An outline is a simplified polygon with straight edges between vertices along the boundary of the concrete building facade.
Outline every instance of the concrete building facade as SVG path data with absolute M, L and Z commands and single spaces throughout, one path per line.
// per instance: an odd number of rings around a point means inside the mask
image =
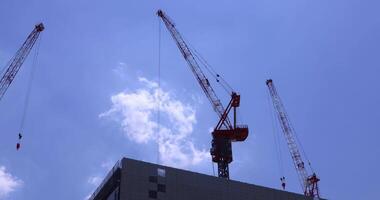
M 311 199 L 299 194 L 268 188 L 251 184 L 244 183 L 232 180 L 227 180 L 216 177 L 188 171 L 159 165 L 144 162 L 125 158 L 116 163 L 116 164 L 90 198 L 89 200 L 150 200 L 154 199 L 167 200 L 306 200 Z

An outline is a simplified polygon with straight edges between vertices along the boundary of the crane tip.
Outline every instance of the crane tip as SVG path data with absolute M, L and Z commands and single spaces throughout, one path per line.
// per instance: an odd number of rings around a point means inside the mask
M 266 82 L 267 85 L 273 82 L 272 79 L 268 79 Z
M 40 32 L 44 30 L 45 28 L 43 24 L 44 23 L 40 23 L 35 26 L 35 28 L 38 29 L 36 30 Z
M 160 8 L 157 12 L 157 15 L 161 17 L 162 15 L 163 17 L 163 12 Z

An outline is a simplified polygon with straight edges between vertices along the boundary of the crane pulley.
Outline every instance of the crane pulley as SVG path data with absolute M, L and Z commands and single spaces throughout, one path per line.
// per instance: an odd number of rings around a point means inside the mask
M 183 56 L 205 94 L 219 118 L 219 120 L 212 133 L 213 138 L 210 152 L 212 157 L 212 160 L 218 164 L 218 176 L 229 179 L 229 173 L 228 164 L 232 162 L 232 153 L 231 142 L 240 141 L 244 141 L 248 136 L 248 126 L 238 126 L 236 123 L 236 110 L 240 105 L 240 95 L 234 91 L 231 91 L 231 100 L 225 109 L 211 85 L 209 81 L 201 69 L 200 64 L 204 64 L 204 61 L 200 60 L 198 56 L 192 51 L 176 28 L 174 23 L 170 19 L 162 10 L 158 10 L 157 14 L 162 20 L 170 33 Z M 233 123 L 232 124 L 229 115 L 229 114 L 232 109 L 234 113 Z M 220 77 L 218 73 L 216 76 Z M 219 79 L 217 79 L 218 83 Z
M 296 170 L 299 177 L 300 183 L 305 196 L 315 197 L 319 198 L 320 194 L 319 193 L 318 183 L 320 180 L 314 172 L 310 175 L 308 172 L 296 142 L 295 133 L 291 124 L 284 106 L 272 80 L 270 79 L 266 81 L 272 100 L 275 109 L 283 132 L 285 136 L 286 141 Z M 281 180 L 283 184 L 283 187 L 285 187 L 285 176 Z M 310 165 L 310 162 L 307 163 Z

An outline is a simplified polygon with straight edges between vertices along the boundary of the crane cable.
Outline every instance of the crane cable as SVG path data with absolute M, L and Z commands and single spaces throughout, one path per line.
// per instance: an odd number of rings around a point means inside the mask
M 218 83 L 220 83 L 220 84 L 227 93 L 229 93 L 228 89 L 222 84 L 219 81 L 217 77 L 220 77 L 215 71 L 207 62 L 192 46 L 190 43 L 186 42 L 189 46 L 189 49 L 191 52 L 195 57 L 202 65 L 199 66 L 201 66 L 203 65 L 205 69 L 209 72 L 209 74 L 215 78 Z M 215 169 L 215 165 L 211 158 L 211 163 L 213 176 L 216 176 Z M 207 67 L 208 66 L 210 67 Z
M 270 111 L 272 128 L 273 137 L 275 146 L 276 146 L 276 156 L 279 167 L 279 172 L 281 184 L 284 190 L 285 190 L 285 179 L 283 162 L 281 149 L 280 146 L 279 128 L 277 123 L 276 122 L 276 118 L 275 114 L 276 114 L 273 109 L 273 105 L 271 105 L 271 99 L 269 91 L 267 91 L 267 95 L 268 105 Z
M 300 148 L 302 153 L 307 161 L 307 163 L 309 167 L 313 174 L 314 172 L 314 170 L 308 157 L 301 142 L 300 141 L 300 140 L 297 133 L 293 127 L 291 123 L 290 125 L 293 130 L 293 132 L 297 142 L 298 142 Z
M 231 94 L 232 91 L 235 91 L 232 88 L 224 78 L 218 73 L 215 70 L 203 57 L 203 56 L 194 49 L 191 49 L 194 55 L 200 62 L 209 73 L 212 77 L 213 76 L 217 83 L 219 83 L 225 91 L 229 94 Z
M 200 62 L 201 65 L 198 66 L 203 66 L 210 75 L 214 78 L 215 78 L 216 82 L 220 84 L 227 94 L 232 95 L 230 94 L 234 91 L 233 89 L 223 77 L 218 73 L 216 71 L 202 56 L 202 55 L 195 50 L 189 42 L 185 42 L 187 43 L 189 49 L 194 56 L 194 60 L 195 59 Z M 158 88 L 160 88 L 160 77 L 161 71 L 160 73 L 161 63 L 161 22 L 159 18 L 159 24 L 158 31 L 159 35 L 158 60 Z M 158 96 L 158 106 L 157 123 L 158 130 L 159 132 L 160 111 L 160 103 L 159 94 Z M 214 177 L 215 175 L 215 166 L 211 159 L 212 170 Z M 186 41 L 186 39 L 182 35 L 184 41 Z M 157 158 L 157 164 L 159 159 L 160 158 Z M 158 146 L 159 148 L 159 144 L 157 144 Z
M 233 89 L 223 77 L 218 73 L 216 71 L 192 45 L 187 41 L 186 43 L 188 44 L 189 48 L 189 49 L 194 56 L 200 63 L 201 65 L 199 66 L 203 66 L 206 70 L 224 90 L 228 95 L 232 95 L 230 94 L 234 91 Z M 215 165 L 212 160 L 211 161 L 213 176 L 216 176 L 215 169 Z
M 234 91 L 233 89 L 227 81 L 218 73 L 217 72 L 204 58 L 186 39 L 184 36 L 182 36 L 189 48 L 189 49 L 194 56 L 200 63 L 201 65 L 199 66 L 203 66 L 210 75 L 214 78 L 216 82 L 220 84 L 223 89 L 224 89 L 226 93 L 230 95 L 232 91 Z
M 289 122 L 290 129 L 291 129 L 296 140 L 295 142 L 296 142 L 301 150 L 301 154 L 303 155 L 306 160 L 309 167 L 313 174 L 314 172 L 314 170 L 308 157 L 301 142 L 300 141 L 299 137 L 290 120 L 288 120 Z M 285 115 L 288 115 L 286 112 Z M 279 96 L 278 98 L 280 98 Z
M 41 37 L 35 42 L 37 43 L 32 63 L 31 72 L 27 85 L 27 89 L 25 97 L 24 102 L 21 121 L 18 134 L 18 142 L 16 145 L 16 149 L 19 150 L 21 146 L 21 140 L 23 136 L 23 134 L 25 123 L 27 113 L 29 106 L 29 102 L 32 89 L 32 85 L 34 77 L 35 72 L 36 70 L 38 54 L 39 54 L 40 44 Z
M 159 18 L 158 19 L 158 72 L 157 70 L 158 76 L 158 84 L 157 101 L 157 139 L 156 137 L 157 143 L 157 164 L 161 163 L 160 162 L 160 116 L 160 107 L 161 102 L 160 98 L 161 84 L 161 22 Z

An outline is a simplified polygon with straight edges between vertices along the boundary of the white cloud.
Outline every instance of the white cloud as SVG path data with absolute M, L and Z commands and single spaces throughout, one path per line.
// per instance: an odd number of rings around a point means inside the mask
M 140 144 L 146 144 L 150 142 L 158 142 L 159 146 L 160 159 L 162 163 L 174 166 L 183 167 L 198 164 L 209 157 L 208 151 L 203 149 L 197 149 L 190 137 L 193 131 L 193 128 L 196 123 L 195 109 L 190 105 L 184 103 L 176 98 L 170 93 L 159 88 L 157 83 L 149 80 L 141 76 L 138 80 L 144 87 L 131 92 L 121 92 L 111 97 L 112 105 L 111 109 L 101 114 L 100 117 L 110 117 L 117 120 L 121 125 L 126 136 L 130 140 Z M 160 112 L 160 124 L 157 123 L 157 115 L 158 107 Z
M 125 78 L 126 74 L 126 69 L 128 66 L 125 62 L 121 62 L 121 61 L 117 63 L 116 67 L 115 67 L 112 69 L 113 73 L 114 73 L 122 78 Z
M 111 160 L 108 160 L 103 162 L 102 161 L 101 166 L 102 168 L 108 171 L 112 169 L 116 162 L 115 162 Z
M 151 81 L 143 77 L 140 77 L 138 78 L 139 82 L 140 82 L 146 85 L 149 89 L 158 88 L 158 83 L 157 83 L 153 81 Z
M 103 180 L 101 176 L 90 176 L 87 181 L 88 183 L 94 186 L 99 186 L 102 180 Z
M 14 191 L 23 185 L 23 181 L 22 181 L 16 177 L 15 177 L 6 171 L 6 169 L 4 166 L 0 166 L 0 199 L 2 199 L 8 196 L 9 194 L 10 193 Z

